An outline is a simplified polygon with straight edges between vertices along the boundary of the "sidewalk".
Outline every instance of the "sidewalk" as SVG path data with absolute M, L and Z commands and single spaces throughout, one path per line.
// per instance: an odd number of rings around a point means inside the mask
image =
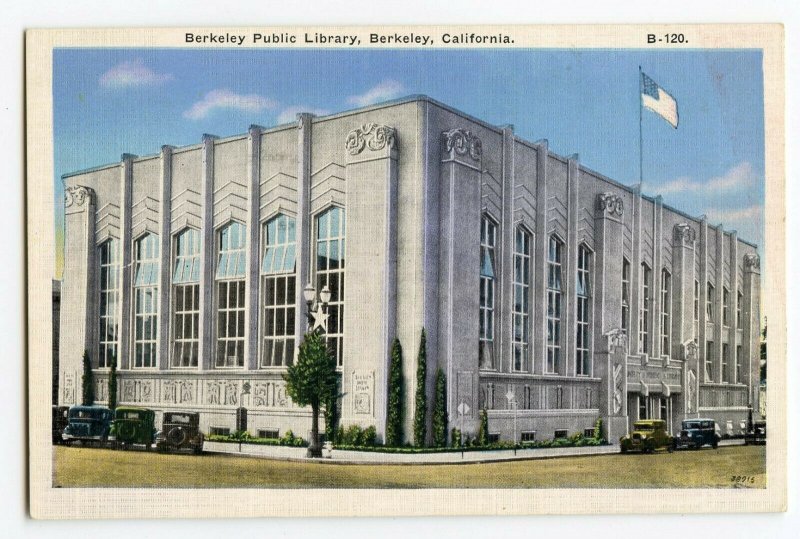
M 313 460 L 306 458 L 306 447 L 295 447 L 213 442 L 205 441 L 204 452 L 294 461 L 313 462 L 325 464 L 459 464 L 542 459 L 604 455 L 619 453 L 619 445 L 578 447 L 501 450 L 425 453 L 391 453 L 364 451 L 335 450 L 330 451 L 330 457 L 323 451 L 324 458 Z M 743 445 L 743 440 L 721 440 L 719 447 Z

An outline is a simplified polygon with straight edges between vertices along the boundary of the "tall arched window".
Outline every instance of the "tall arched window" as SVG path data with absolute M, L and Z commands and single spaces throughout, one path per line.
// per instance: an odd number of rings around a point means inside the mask
M 479 369 L 495 369 L 493 348 L 494 340 L 494 306 L 496 273 L 495 266 L 496 224 L 489 218 L 483 215 L 481 223 L 480 244 L 480 291 L 479 296 L 480 300 L 479 307 Z
M 244 367 L 245 321 L 245 272 L 246 260 L 245 245 L 246 227 L 236 222 L 232 222 L 218 231 L 217 246 L 218 251 L 216 272 L 217 312 L 217 330 L 216 367 Z
M 345 264 L 345 211 L 341 208 L 333 206 L 322 213 L 316 218 L 316 283 L 318 292 L 327 286 L 332 294 L 327 307 L 328 320 L 326 336 L 339 368 L 343 363 L 343 330 L 344 308 Z
M 174 244 L 173 294 L 172 355 L 171 363 L 173 367 L 194 367 L 198 366 L 199 320 L 200 236 L 197 230 L 187 228 L 175 237 Z
M 631 281 L 631 272 L 630 263 L 627 259 L 623 257 L 622 272 L 622 308 L 621 317 L 622 315 L 621 326 L 622 330 L 630 337 L 629 329 L 630 321 Z
M 261 367 L 275 367 L 292 365 L 294 353 L 296 276 L 295 278 L 296 241 L 295 218 L 281 214 L 268 221 L 263 227 L 263 257 L 261 266 L 263 303 Z
M 581 245 L 578 250 L 576 281 L 576 359 L 576 376 L 587 376 L 591 375 L 590 354 L 591 278 L 591 253 L 585 246 Z
M 154 234 L 148 234 L 135 242 L 134 255 L 134 362 L 133 367 L 149 368 L 157 366 L 157 332 L 159 307 L 158 300 L 160 257 L 158 236 Z
M 547 354 L 545 372 L 550 374 L 559 372 L 561 363 L 561 335 L 562 273 L 563 243 L 555 236 L 550 236 L 548 244 L 548 260 L 547 305 Z
M 110 367 L 112 360 L 117 357 L 118 343 L 118 324 L 117 309 L 119 298 L 119 272 L 118 241 L 110 238 L 99 247 L 100 272 L 99 277 L 99 308 L 98 312 L 99 324 L 99 333 L 98 368 L 105 368 Z
M 515 235 L 514 266 L 514 293 L 513 316 L 513 371 L 529 371 L 529 340 L 530 294 L 531 236 L 523 228 L 517 227 Z

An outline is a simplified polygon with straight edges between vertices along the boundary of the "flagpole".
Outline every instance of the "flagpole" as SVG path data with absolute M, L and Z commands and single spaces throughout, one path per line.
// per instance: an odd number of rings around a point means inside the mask
M 639 117 L 639 137 L 640 171 L 639 192 L 641 193 L 642 189 L 643 177 L 643 146 L 642 123 L 643 110 L 642 101 L 642 69 L 639 65 L 639 93 L 638 98 L 640 106 Z

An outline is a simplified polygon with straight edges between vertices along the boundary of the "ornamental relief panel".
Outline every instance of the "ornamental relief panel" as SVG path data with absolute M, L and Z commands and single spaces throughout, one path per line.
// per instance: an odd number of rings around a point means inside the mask
M 462 128 L 457 128 L 443 132 L 444 153 L 454 156 L 468 156 L 475 161 L 479 161 L 482 156 L 482 143 L 480 139 L 470 131 Z
M 396 145 L 396 132 L 394 128 L 389 126 L 372 123 L 368 123 L 351 131 L 347 136 L 345 143 L 346 150 L 352 156 L 360 154 L 364 149 L 368 149 L 372 151 L 379 151 L 385 148 L 393 149 Z
M 744 267 L 746 271 L 760 271 L 760 258 L 758 254 L 754 253 L 749 253 L 744 256 Z
M 674 239 L 677 245 L 692 245 L 696 240 L 696 231 L 687 223 L 680 223 L 675 225 L 674 230 Z
M 609 214 L 607 215 L 622 218 L 624 211 L 624 204 L 623 200 L 620 196 L 613 193 L 602 193 L 597 195 L 597 210 L 602 214 Z

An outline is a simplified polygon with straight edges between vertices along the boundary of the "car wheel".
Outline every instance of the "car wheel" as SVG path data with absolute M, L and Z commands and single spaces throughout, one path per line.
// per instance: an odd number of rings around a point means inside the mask
M 674 446 L 671 444 L 670 443 L 667 447 L 667 451 L 670 453 L 672 453 L 674 450 Z
M 620 450 L 621 453 L 623 454 L 627 453 L 627 448 L 623 445 L 621 445 Z
M 719 448 L 718 447 L 718 441 L 716 440 L 715 439 L 712 443 L 712 447 L 715 449 Z

